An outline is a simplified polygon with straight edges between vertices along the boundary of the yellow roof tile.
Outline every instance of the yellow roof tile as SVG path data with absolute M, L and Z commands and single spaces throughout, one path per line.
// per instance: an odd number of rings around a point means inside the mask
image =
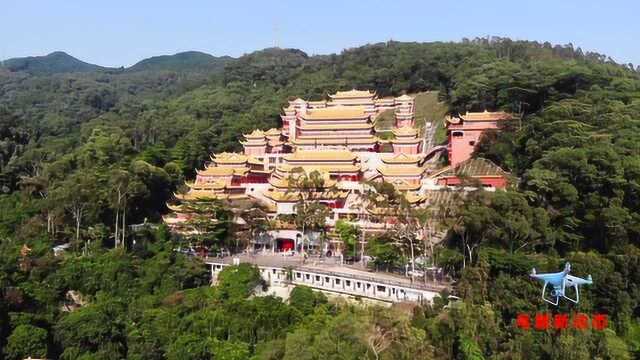
M 260 160 L 253 156 L 248 156 L 248 160 L 247 160 L 249 164 L 262 165 L 264 165 L 264 161 Z
M 404 126 L 406 127 L 395 128 L 391 131 L 397 136 L 416 136 L 418 133 L 417 129 L 414 128 L 409 126 Z
M 381 159 L 384 163 L 393 164 L 416 164 L 423 159 L 423 155 L 411 155 L 400 153 L 387 157 L 382 157 Z
M 249 139 L 250 138 L 264 138 L 265 134 L 262 130 L 256 129 L 254 131 L 249 134 L 243 134 L 244 137 Z
M 306 165 L 298 166 L 294 165 L 282 164 L 277 167 L 277 170 L 284 172 L 291 172 L 297 168 L 302 168 L 307 174 L 313 171 L 317 171 L 321 173 L 325 172 L 332 173 L 337 173 L 348 172 L 350 173 L 355 172 L 359 172 L 361 169 L 360 165 Z
M 369 117 L 370 115 L 365 112 L 365 108 L 361 106 L 334 106 L 334 107 L 311 109 L 305 113 L 301 113 L 300 116 L 305 120 L 311 121 L 316 120 L 332 120 L 355 119 L 364 119 Z
M 378 171 L 384 176 L 418 176 L 423 174 L 425 170 L 424 168 L 416 166 L 408 166 L 404 165 L 398 166 L 392 166 L 385 165 L 378 167 Z
M 226 198 L 227 195 L 213 192 L 208 190 L 191 190 L 185 194 L 173 194 L 177 199 L 185 201 L 201 200 L 210 199 L 221 199 Z
M 230 176 L 234 174 L 234 169 L 230 167 L 222 167 L 210 166 L 203 170 L 197 170 L 197 174 L 199 175 L 212 176 Z
M 348 98 L 367 97 L 371 97 L 375 96 L 375 93 L 373 93 L 368 90 L 361 90 L 351 89 L 353 90 L 345 91 L 338 91 L 334 94 L 330 94 L 328 95 L 332 98 Z
M 477 121 L 495 121 L 508 120 L 513 119 L 511 115 L 505 112 L 500 111 L 498 112 L 490 112 L 486 110 L 483 112 L 468 112 L 464 114 L 460 114 L 456 117 L 449 116 L 445 119 L 449 122 L 455 124 L 459 123 L 461 118 L 464 121 L 472 122 Z
M 185 183 L 186 185 L 192 189 L 197 190 L 221 190 L 225 188 L 225 183 L 220 181 L 213 181 L 215 182 L 211 182 L 189 183 Z
M 284 155 L 284 160 L 287 161 L 353 161 L 357 159 L 357 155 L 350 151 L 344 150 L 300 150 L 290 154 Z
M 227 164 L 232 163 L 243 163 L 247 162 L 247 156 L 243 154 L 223 152 L 224 153 L 214 154 L 214 157 L 211 158 L 214 162 L 219 163 L 223 163 Z
M 265 135 L 270 136 L 277 136 L 281 135 L 281 129 L 273 128 L 271 128 L 265 132 Z

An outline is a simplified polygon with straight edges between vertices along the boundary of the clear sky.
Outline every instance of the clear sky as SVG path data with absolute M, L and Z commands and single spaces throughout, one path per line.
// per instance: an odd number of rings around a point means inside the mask
M 84 61 L 105 66 L 129 66 L 144 58 L 190 50 L 198 50 L 218 56 L 224 55 L 239 56 L 245 53 L 272 46 L 299 48 L 312 55 L 339 52 L 345 48 L 392 39 L 402 41 L 458 41 L 462 38 L 491 35 L 564 44 L 571 42 L 577 47 L 606 54 L 619 62 L 640 64 L 640 0 L 598 0 L 440 0 L 436 1 L 318 0 L 313 1 L 257 0 L 175 0 L 171 1 L 161 0 L 0 0 L 0 59 L 23 56 L 46 54 L 60 49 Z

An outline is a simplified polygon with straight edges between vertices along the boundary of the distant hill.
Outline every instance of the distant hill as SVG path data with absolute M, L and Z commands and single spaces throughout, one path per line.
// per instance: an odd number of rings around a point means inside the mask
M 230 56 L 216 57 L 202 52 L 194 51 L 189 51 L 170 55 L 157 56 L 145 59 L 126 69 L 127 72 L 146 71 L 191 71 L 214 72 L 221 72 L 227 62 L 235 60 Z
M 0 66 L 14 72 L 18 71 L 22 71 L 33 74 L 40 75 L 45 75 L 59 73 L 84 72 L 116 70 L 112 68 L 108 68 L 84 62 L 64 52 L 57 51 L 44 56 L 35 56 L 7 59 Z

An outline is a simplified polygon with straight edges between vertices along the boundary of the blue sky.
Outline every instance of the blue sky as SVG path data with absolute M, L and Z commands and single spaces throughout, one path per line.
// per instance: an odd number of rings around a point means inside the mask
M 0 59 L 32 55 L 43 55 L 60 49 L 85 61 L 105 66 L 129 66 L 146 57 L 190 50 L 199 50 L 215 55 L 239 56 L 255 50 L 273 46 L 299 48 L 310 54 L 322 54 L 338 52 L 345 48 L 392 39 L 402 41 L 457 41 L 463 38 L 492 35 L 565 44 L 570 42 L 584 49 L 607 54 L 619 62 L 640 64 L 640 0 L 617 1 L 565 0 L 510 1 L 500 0 L 379 1 L 341 0 L 292 1 L 278 0 L 210 1 L 190 0 L 175 1 L 155 0 L 102 1 L 88 0 L 0 0 Z

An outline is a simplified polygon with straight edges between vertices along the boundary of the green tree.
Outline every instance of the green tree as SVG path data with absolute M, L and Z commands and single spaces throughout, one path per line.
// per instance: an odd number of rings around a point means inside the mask
M 48 336 L 46 330 L 36 326 L 23 324 L 16 327 L 8 338 L 4 351 L 7 360 L 21 360 L 28 357 L 35 358 L 45 358 L 48 353 Z

